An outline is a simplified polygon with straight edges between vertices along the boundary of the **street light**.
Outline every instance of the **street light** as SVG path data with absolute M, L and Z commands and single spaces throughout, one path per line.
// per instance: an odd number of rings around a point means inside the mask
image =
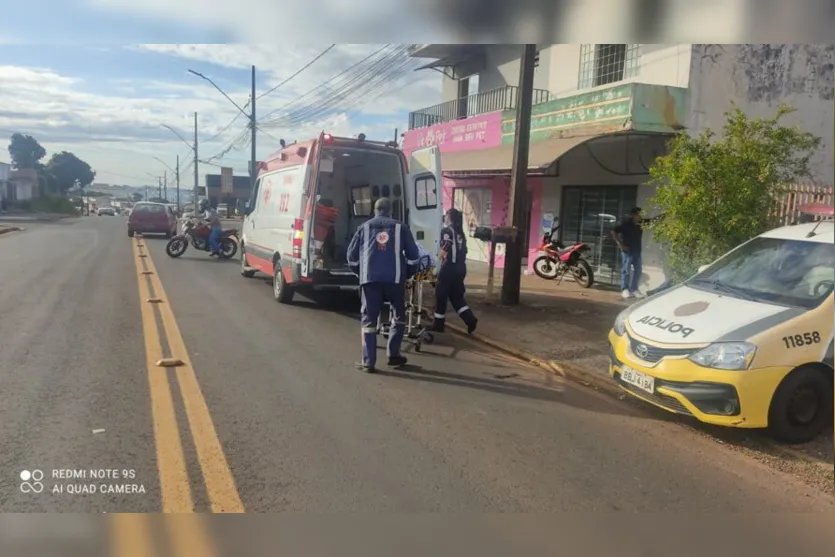
M 255 66 L 251 65 L 251 96 L 249 101 L 250 109 L 249 114 L 242 108 L 212 80 L 201 73 L 188 68 L 188 72 L 208 82 L 226 98 L 240 112 L 249 120 L 249 126 L 251 129 L 251 156 L 249 173 L 251 189 L 254 189 L 257 171 L 256 154 L 256 132 L 257 128 L 256 119 L 256 81 Z
M 199 178 L 198 163 L 200 162 L 198 156 L 198 128 L 197 111 L 194 114 L 194 140 L 193 144 L 189 143 L 176 129 L 166 124 L 160 124 L 163 128 L 167 129 L 176 135 L 193 152 L 194 158 L 194 177 L 193 196 L 194 210 L 197 211 L 198 196 Z M 179 155 L 178 157 L 176 174 L 177 182 L 177 202 L 178 210 L 180 209 L 179 188 Z M 156 159 L 166 164 L 161 159 Z

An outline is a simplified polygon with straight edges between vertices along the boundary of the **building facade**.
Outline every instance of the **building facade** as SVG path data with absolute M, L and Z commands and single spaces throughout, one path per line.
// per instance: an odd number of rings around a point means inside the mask
M 584 44 L 540 44 L 536 60 L 525 230 L 530 265 L 543 232 L 558 218 L 563 242 L 583 241 L 592 248 L 591 262 L 601 282 L 617 282 L 620 261 L 609 231 L 633 205 L 646 207 L 654 189 L 646 183 L 651 162 L 664 152 L 669 137 L 684 130 L 696 134 L 705 128 L 720 129 L 733 102 L 752 117 L 772 115 L 782 100 L 798 110 L 786 119 L 823 138 L 822 147 L 812 164 L 817 182 L 831 184 L 833 175 L 833 67 L 835 47 L 828 45 Z M 424 68 L 439 70 L 442 81 L 442 103 L 410 113 L 410 129 L 402 138 L 405 151 L 436 144 L 442 153 L 445 204 L 463 210 L 468 227 L 509 224 L 509 184 L 515 126 L 515 111 L 522 45 L 416 45 L 411 55 L 428 60 Z M 664 257 L 649 234 L 644 246 L 645 286 L 650 288 L 664 280 Z M 471 258 L 486 261 L 489 247 L 472 238 Z

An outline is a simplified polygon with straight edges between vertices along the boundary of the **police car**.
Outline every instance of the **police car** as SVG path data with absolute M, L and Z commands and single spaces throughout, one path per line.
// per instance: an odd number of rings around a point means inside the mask
M 618 316 L 609 335 L 612 378 L 629 394 L 674 413 L 692 416 L 705 423 L 742 428 L 769 428 L 776 438 L 789 442 L 803 442 L 816 437 L 833 419 L 833 287 L 835 279 L 835 226 L 830 219 L 774 229 L 739 246 L 684 283 L 632 305 Z
M 358 278 L 347 265 L 347 248 L 356 230 L 372 217 L 374 204 L 378 198 L 388 198 L 392 205 L 392 217 L 409 225 L 416 240 L 432 257 L 437 257 L 443 217 L 441 163 L 438 147 L 430 147 L 412 152 L 408 160 L 395 144 L 366 140 L 364 133 L 352 138 L 337 137 L 323 132 L 317 139 L 288 145 L 283 140 L 281 149 L 260 165 L 257 182 L 245 207 L 245 216 L 241 227 L 240 272 L 246 278 L 261 272 L 273 277 L 274 296 L 279 303 L 290 303 L 296 291 L 358 291 Z

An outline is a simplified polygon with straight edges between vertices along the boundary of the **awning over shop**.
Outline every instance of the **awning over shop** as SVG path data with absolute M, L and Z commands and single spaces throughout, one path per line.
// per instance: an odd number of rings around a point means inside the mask
M 513 150 L 513 145 L 503 145 L 485 149 L 442 154 L 442 171 L 447 172 L 491 172 L 508 171 L 512 168 Z M 531 143 L 529 151 L 528 169 L 534 172 L 544 172 L 552 163 L 575 147 L 605 134 L 599 134 L 574 137 L 550 139 Z

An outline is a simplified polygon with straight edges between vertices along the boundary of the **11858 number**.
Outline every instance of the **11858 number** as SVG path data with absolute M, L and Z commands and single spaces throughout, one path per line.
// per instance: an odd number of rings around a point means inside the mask
M 783 337 L 782 339 L 787 348 L 795 348 L 813 344 L 821 343 L 821 337 L 819 332 L 815 331 L 810 333 L 810 332 Z

